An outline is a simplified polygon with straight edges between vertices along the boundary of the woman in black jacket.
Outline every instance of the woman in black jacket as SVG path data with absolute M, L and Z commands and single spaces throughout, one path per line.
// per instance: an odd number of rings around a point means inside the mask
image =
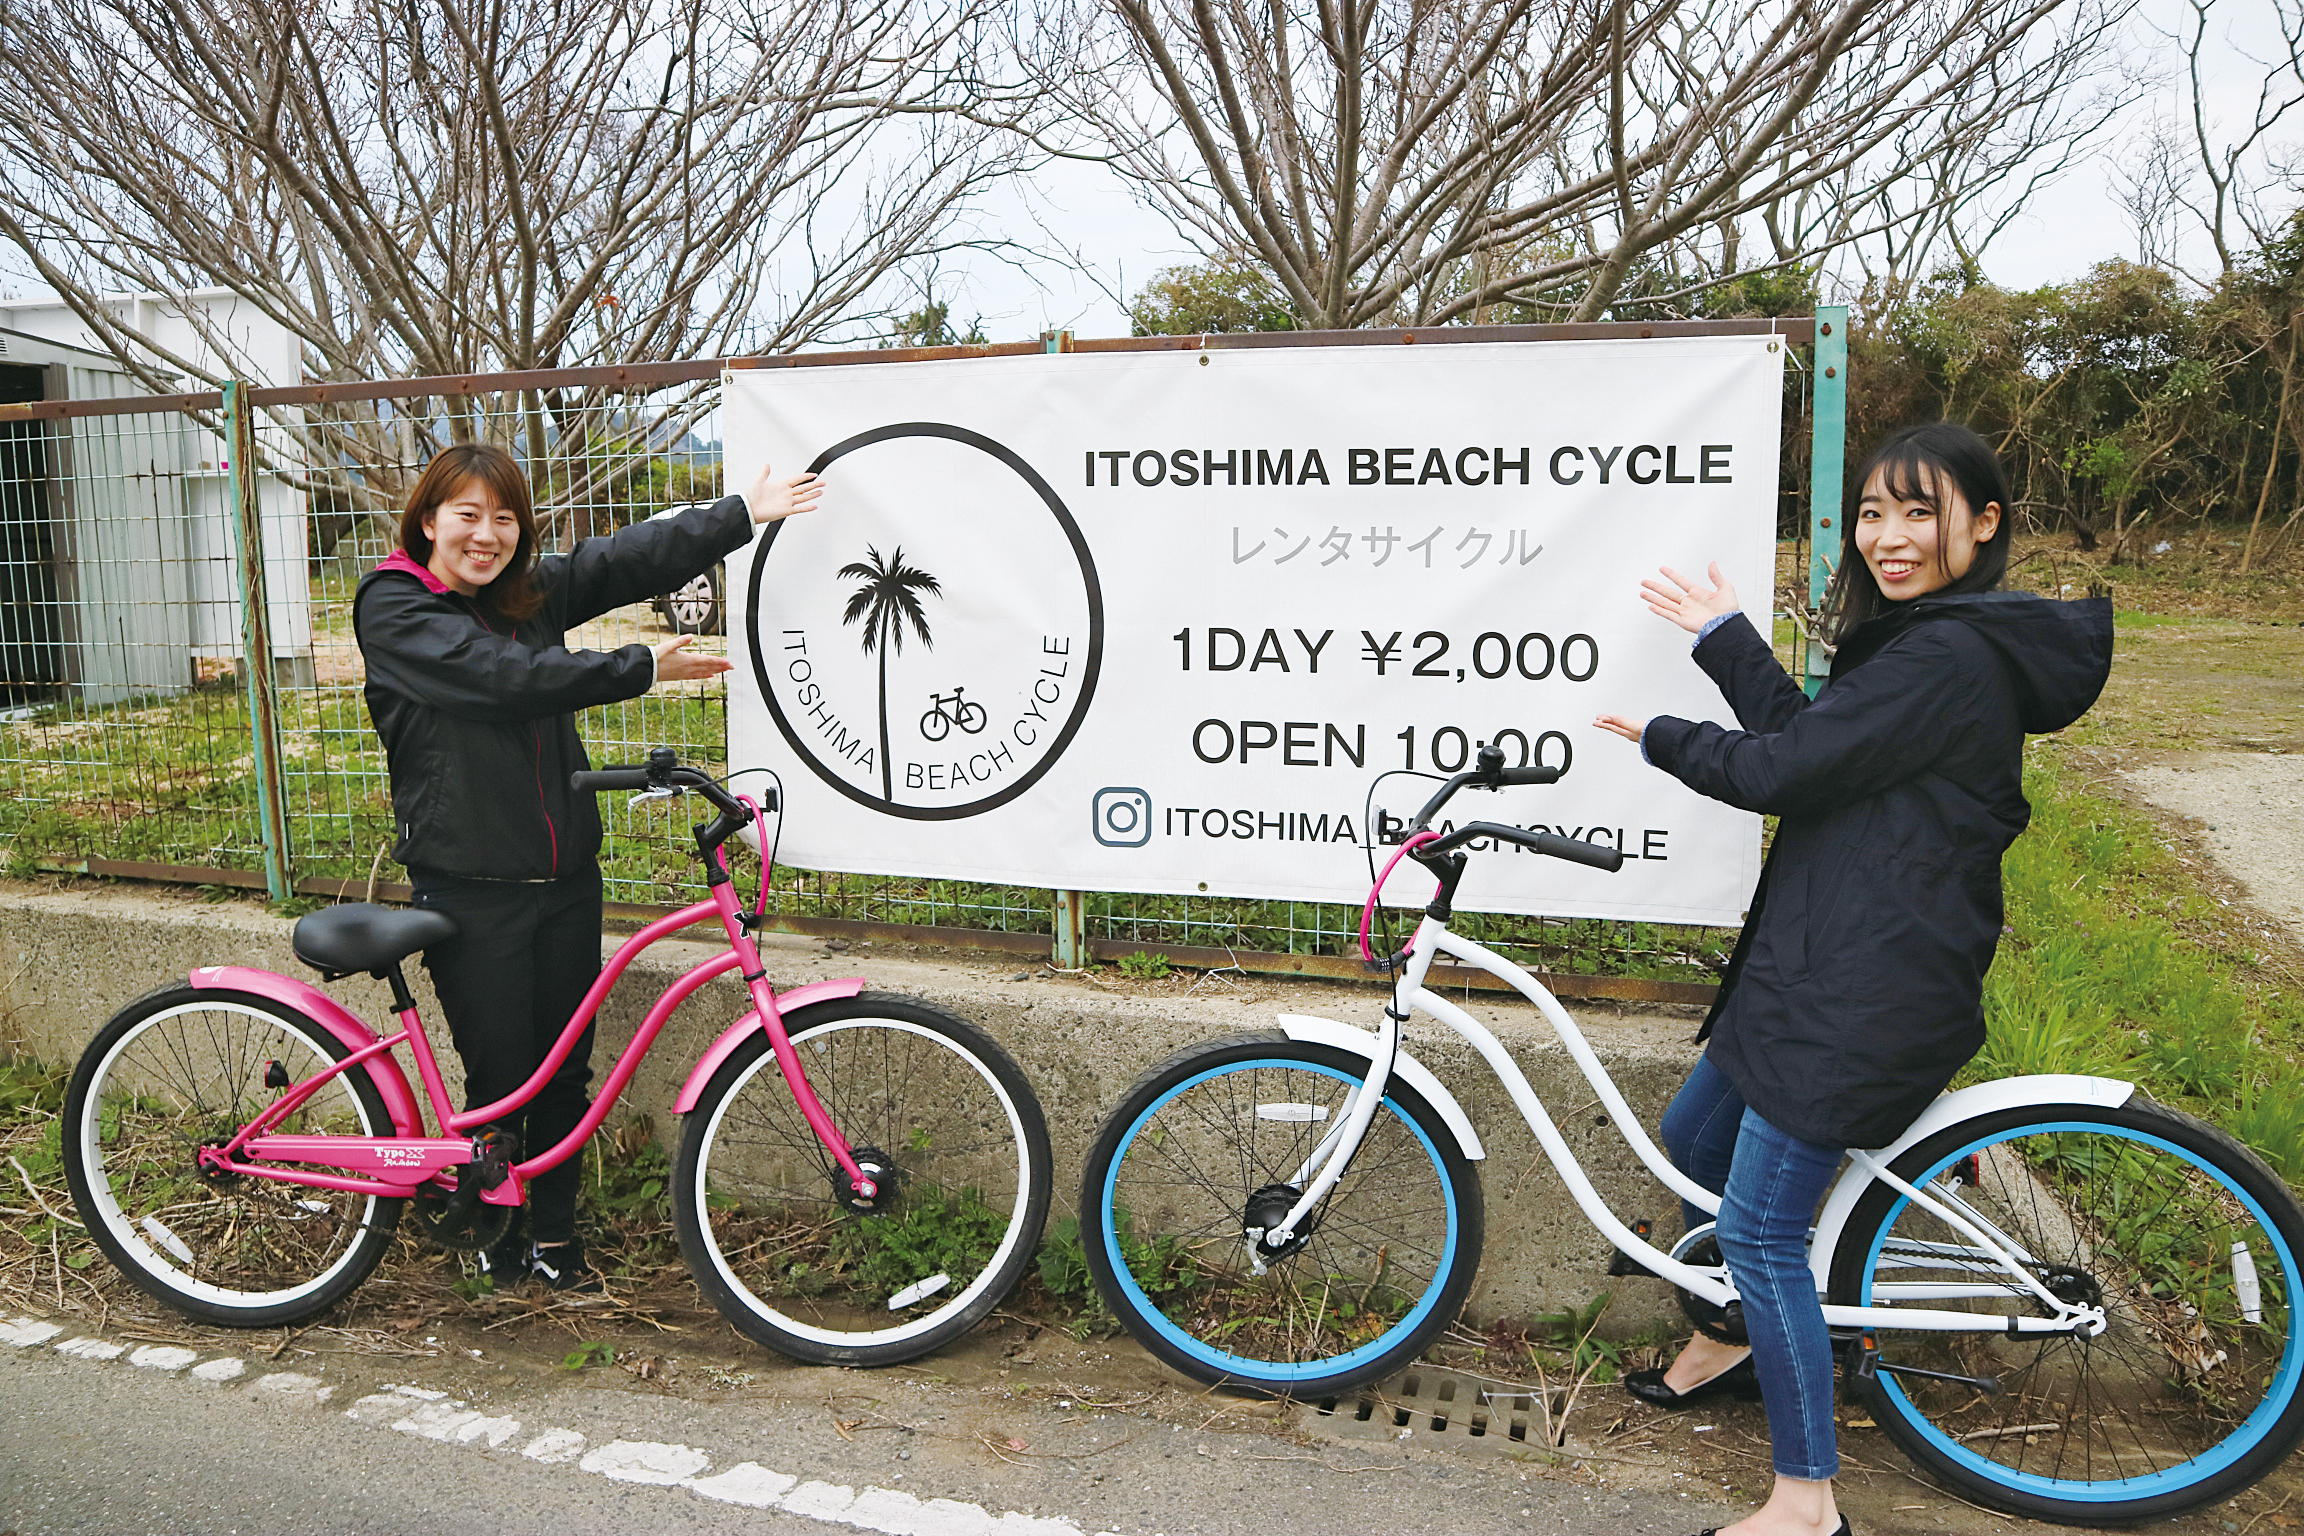
M 1626 1378 L 1636 1397 L 1679 1407 L 1716 1388 L 1757 1389 L 1767 1407 L 1777 1480 L 1767 1504 L 1722 1536 L 1821 1536 L 1848 1529 L 1834 1507 L 1833 1355 L 1806 1257 L 1808 1223 L 1848 1147 L 1880 1147 L 1896 1138 L 1984 1043 L 1981 988 L 2003 927 L 1999 860 L 2030 817 L 2020 784 L 2024 733 L 2061 730 L 2093 703 L 2108 673 L 2112 625 L 2108 600 L 2063 603 L 1997 589 L 2006 567 L 2005 482 L 1991 449 L 1967 427 L 1944 423 L 1904 429 L 1879 448 L 1857 484 L 1826 609 L 1835 651 L 1829 682 L 1812 703 L 1785 673 L 1715 564 L 1707 587 L 1668 570 L 1643 586 L 1649 608 L 1695 635 L 1694 658 L 1722 689 L 1743 730 L 1670 717 L 1598 719 L 1699 793 L 1781 819 L 1719 996 L 1699 1036 L 1709 1046 L 1662 1122 L 1675 1165 L 1722 1196 L 1717 1238 L 1740 1295 L 1750 1350 L 1697 1334 L 1669 1368 Z
M 566 631 L 607 612 L 681 586 L 748 542 L 754 527 L 813 507 L 822 490 L 813 474 L 774 481 L 765 465 L 748 493 L 577 544 L 567 556 L 541 557 L 526 475 L 508 453 L 487 445 L 460 445 L 439 453 L 417 481 L 399 526 L 400 547 L 359 583 L 354 624 L 366 667 L 365 700 L 385 747 L 396 821 L 395 859 L 408 868 L 417 906 L 453 915 L 460 932 L 424 956 L 466 1074 L 466 1108 L 488 1104 L 519 1088 L 542 1063 L 601 969 L 602 888 L 597 859 L 602 833 L 594 795 L 572 791 L 569 776 L 590 766 L 575 727 L 575 710 L 637 697 L 659 682 L 699 679 L 730 670 L 728 661 L 687 653 L 688 637 L 600 652 L 567 649 Z M 531 1274 L 558 1289 L 599 1288 L 573 1229 L 582 1159 L 571 1158 L 532 1182 L 526 1239 L 516 1229 L 482 1257 L 485 1271 L 501 1285 Z M 588 1025 L 560 1068 L 524 1109 L 490 1127 L 516 1135 L 523 1157 L 553 1146 L 578 1126 L 586 1111 L 593 1029 Z

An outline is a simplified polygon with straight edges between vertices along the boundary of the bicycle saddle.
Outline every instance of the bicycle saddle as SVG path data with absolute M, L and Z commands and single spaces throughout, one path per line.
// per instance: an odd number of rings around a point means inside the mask
M 456 936 L 456 921 L 442 913 L 359 903 L 334 906 L 298 919 L 293 931 L 292 948 L 298 960 L 326 974 L 383 971 L 411 954 Z

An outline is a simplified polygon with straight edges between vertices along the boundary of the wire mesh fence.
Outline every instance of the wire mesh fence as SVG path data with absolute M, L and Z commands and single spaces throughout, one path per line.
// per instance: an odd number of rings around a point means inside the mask
M 65 869 L 270 887 L 311 897 L 400 893 L 386 761 L 367 708 L 353 602 L 360 579 L 399 544 L 398 516 L 417 475 L 442 447 L 479 440 L 507 447 L 529 472 L 545 554 L 721 494 L 717 363 L 115 399 L 29 395 L 0 368 L 0 857 L 12 875 Z M 776 868 L 768 908 L 785 928 L 824 933 L 885 929 L 1020 949 L 1044 946 L 1070 924 L 1075 954 L 1110 957 L 1143 950 L 1206 963 L 1343 975 L 1356 973 L 1358 908 L 1295 902 L 1048 890 Z M 1461 913 L 1457 926 L 1540 973 L 1617 980 L 1621 995 L 1693 999 L 1713 979 L 1733 932 L 1621 922 Z M 634 699 L 581 712 L 578 726 L 594 763 L 634 762 L 659 745 L 717 773 L 728 772 L 726 685 L 717 679 L 663 684 Z M 699 899 L 703 886 L 676 809 L 605 802 L 602 862 L 610 902 L 656 909 Z M 713 571 L 687 588 L 607 613 L 569 634 L 571 647 L 603 650 L 690 633 L 696 650 L 726 656 L 723 572 Z

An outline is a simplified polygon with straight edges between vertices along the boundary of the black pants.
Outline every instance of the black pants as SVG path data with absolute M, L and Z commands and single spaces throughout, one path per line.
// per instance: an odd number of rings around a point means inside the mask
M 598 870 L 549 882 L 490 881 L 411 869 L 416 906 L 454 917 L 459 936 L 425 951 L 424 959 L 464 1066 L 467 1109 L 494 1102 L 521 1087 L 544 1060 L 601 970 L 602 885 Z M 566 1060 L 528 1106 L 492 1123 L 518 1135 L 522 1159 L 547 1151 L 577 1127 L 587 1110 L 593 1028 L 589 1022 Z M 581 1154 L 534 1179 L 529 1189 L 530 1237 L 538 1243 L 571 1239 L 581 1178 Z

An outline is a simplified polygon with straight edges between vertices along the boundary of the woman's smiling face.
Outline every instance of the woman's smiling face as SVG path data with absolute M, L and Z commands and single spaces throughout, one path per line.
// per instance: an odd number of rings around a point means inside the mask
M 437 507 L 423 516 L 423 531 L 434 547 L 428 565 L 432 573 L 461 595 L 471 597 L 501 574 L 519 546 L 520 530 L 516 513 L 500 505 L 484 481 L 476 475 L 468 479 Z
M 1904 602 L 1941 589 L 1968 572 L 1974 561 L 1977 545 L 1994 537 L 2003 510 L 1996 501 L 1974 514 L 1948 475 L 1930 465 L 1922 465 L 1920 483 L 1895 489 L 1884 466 L 1865 486 L 1857 511 L 1856 543 L 1885 599 Z

